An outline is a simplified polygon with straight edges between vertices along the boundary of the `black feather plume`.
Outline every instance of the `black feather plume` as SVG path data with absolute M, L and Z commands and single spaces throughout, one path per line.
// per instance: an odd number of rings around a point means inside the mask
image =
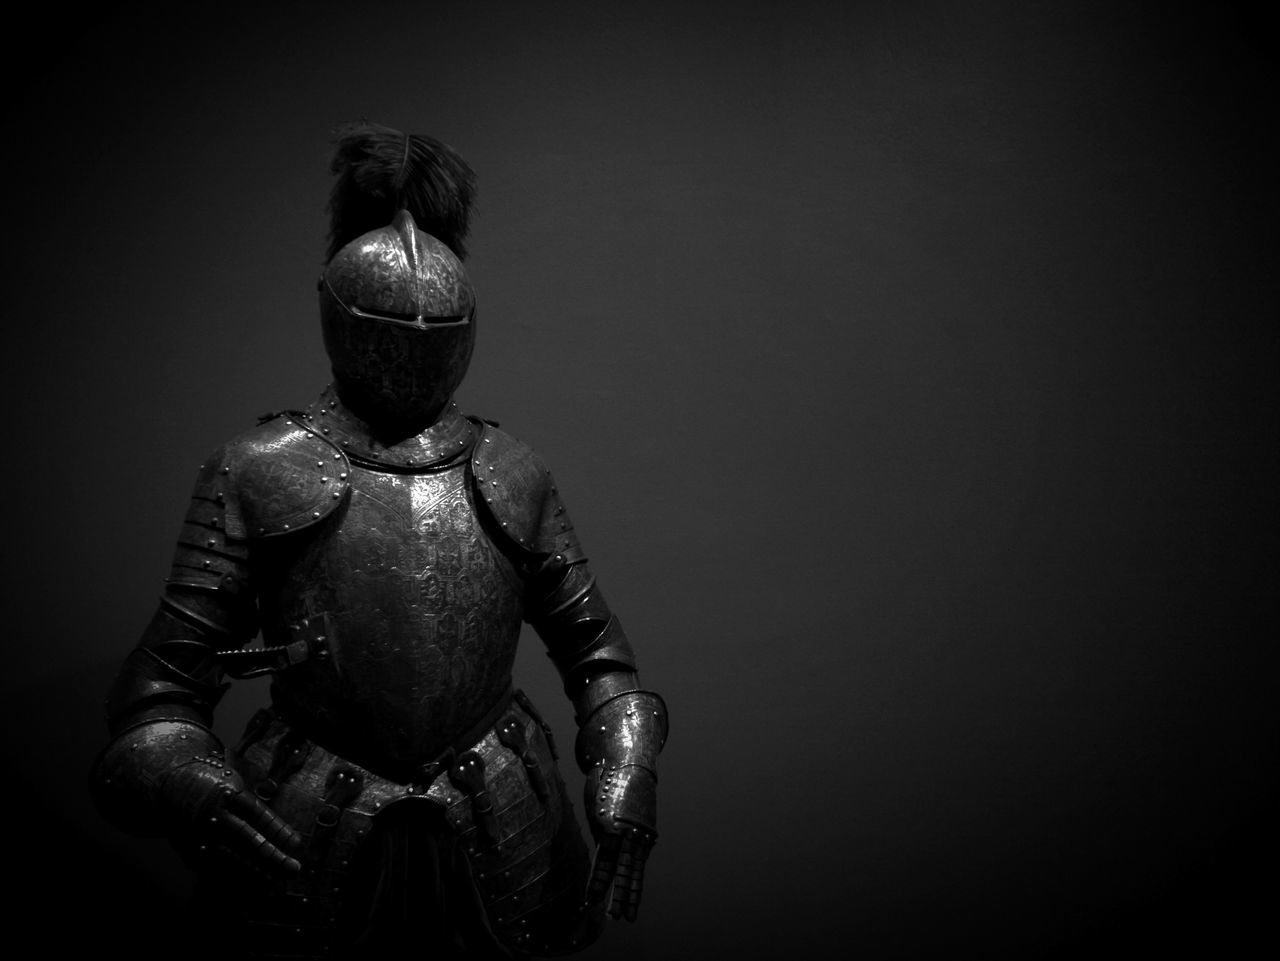
M 329 169 L 337 177 L 329 199 L 330 231 L 326 261 L 349 242 L 367 232 L 390 224 L 398 210 L 408 209 L 419 228 L 446 244 L 461 259 L 466 258 L 465 240 L 476 181 L 473 171 L 453 149 L 429 137 L 407 133 L 372 122 L 363 121 L 342 126 L 336 133 L 336 149 Z

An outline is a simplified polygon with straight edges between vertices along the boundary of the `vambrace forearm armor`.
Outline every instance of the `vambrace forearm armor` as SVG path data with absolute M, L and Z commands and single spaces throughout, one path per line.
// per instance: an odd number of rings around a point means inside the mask
M 575 753 L 579 768 L 589 775 L 587 789 L 592 823 L 607 833 L 634 826 L 656 837 L 656 802 L 657 758 L 667 736 L 667 711 L 660 695 L 640 689 L 634 652 L 583 559 L 559 557 L 544 565 L 530 584 L 530 620 L 547 647 L 549 655 L 560 671 L 566 692 L 574 702 L 579 731 Z
M 597 705 L 590 702 L 579 704 L 592 678 L 619 672 L 634 674 L 636 666 L 635 656 L 621 624 L 611 611 L 584 559 L 574 563 L 552 562 L 541 569 L 530 585 L 528 619 L 546 645 L 548 654 L 562 677 L 565 690 L 578 708 L 578 723 Z
M 156 614 L 137 646 L 130 652 L 108 690 L 105 706 L 108 725 L 113 734 L 130 724 L 138 713 L 162 705 L 177 705 L 189 709 L 190 715 L 206 725 L 211 723 L 212 711 L 228 687 L 221 681 L 214 648 L 215 639 L 205 637 L 180 621 L 162 607 Z

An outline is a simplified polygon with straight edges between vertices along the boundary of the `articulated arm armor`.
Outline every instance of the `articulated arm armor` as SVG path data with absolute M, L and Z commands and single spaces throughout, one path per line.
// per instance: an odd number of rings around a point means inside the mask
M 100 812 L 124 830 L 143 835 L 168 835 L 189 854 L 222 855 L 245 860 L 256 867 L 296 872 L 297 835 L 248 789 L 210 728 L 213 710 L 227 688 L 221 681 L 220 656 L 245 644 L 257 631 L 257 612 L 249 587 L 248 538 L 235 486 L 236 451 L 223 448 L 201 469 L 159 609 L 113 683 L 106 702 L 107 719 L 113 738 L 95 763 L 90 783 Z M 259 516 L 262 528 L 286 523 L 275 517 Z
M 480 493 L 513 548 L 526 579 L 525 617 L 540 635 L 574 705 L 579 731 L 575 753 L 579 768 L 586 774 L 585 809 L 598 849 L 588 900 L 596 901 L 610 895 L 610 914 L 633 921 L 640 899 L 645 859 L 656 840 L 656 761 L 667 736 L 667 712 L 661 697 L 640 687 L 632 647 L 593 577 L 551 475 L 530 449 L 502 433 L 487 428 L 473 465 Z
M 551 558 L 539 581 L 556 585 L 538 600 L 531 621 L 546 644 L 575 706 L 579 730 L 574 751 L 579 768 L 587 775 L 583 800 L 598 851 L 588 899 L 603 898 L 612 886 L 609 908 L 613 916 L 634 920 L 641 895 L 644 863 L 657 837 L 656 809 L 657 759 L 667 736 L 667 713 L 662 699 L 655 693 L 640 689 L 634 655 L 616 616 L 612 615 L 583 558 L 571 564 L 562 556 Z

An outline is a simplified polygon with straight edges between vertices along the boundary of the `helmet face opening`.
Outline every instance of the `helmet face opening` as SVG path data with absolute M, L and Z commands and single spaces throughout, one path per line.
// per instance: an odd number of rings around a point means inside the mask
M 326 267 L 320 286 L 322 332 L 340 396 L 356 413 L 371 424 L 427 426 L 447 405 L 466 373 L 474 345 L 475 296 L 461 263 L 444 244 L 419 230 L 407 212 L 401 211 L 391 225 L 361 236 L 338 252 Z
M 322 286 L 339 305 L 345 311 L 354 318 L 400 324 L 416 328 L 460 326 L 471 322 L 471 315 L 452 317 L 430 317 L 419 314 L 403 313 L 381 310 L 366 310 L 345 303 L 329 283 L 328 277 L 324 276 L 321 281 Z

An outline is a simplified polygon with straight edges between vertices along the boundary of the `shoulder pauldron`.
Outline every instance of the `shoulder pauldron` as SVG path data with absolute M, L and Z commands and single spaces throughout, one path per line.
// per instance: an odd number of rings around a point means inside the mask
M 495 525 L 517 550 L 531 559 L 558 556 L 569 563 L 583 559 L 576 535 L 550 471 L 530 447 L 487 422 L 473 420 L 479 430 L 470 465 L 477 498 L 487 507 Z
M 204 504 L 215 527 L 221 520 L 228 536 L 253 540 L 294 532 L 319 522 L 338 506 L 349 491 L 349 465 L 341 450 L 302 425 L 298 417 L 283 413 L 242 434 L 217 450 L 202 466 L 193 503 Z

